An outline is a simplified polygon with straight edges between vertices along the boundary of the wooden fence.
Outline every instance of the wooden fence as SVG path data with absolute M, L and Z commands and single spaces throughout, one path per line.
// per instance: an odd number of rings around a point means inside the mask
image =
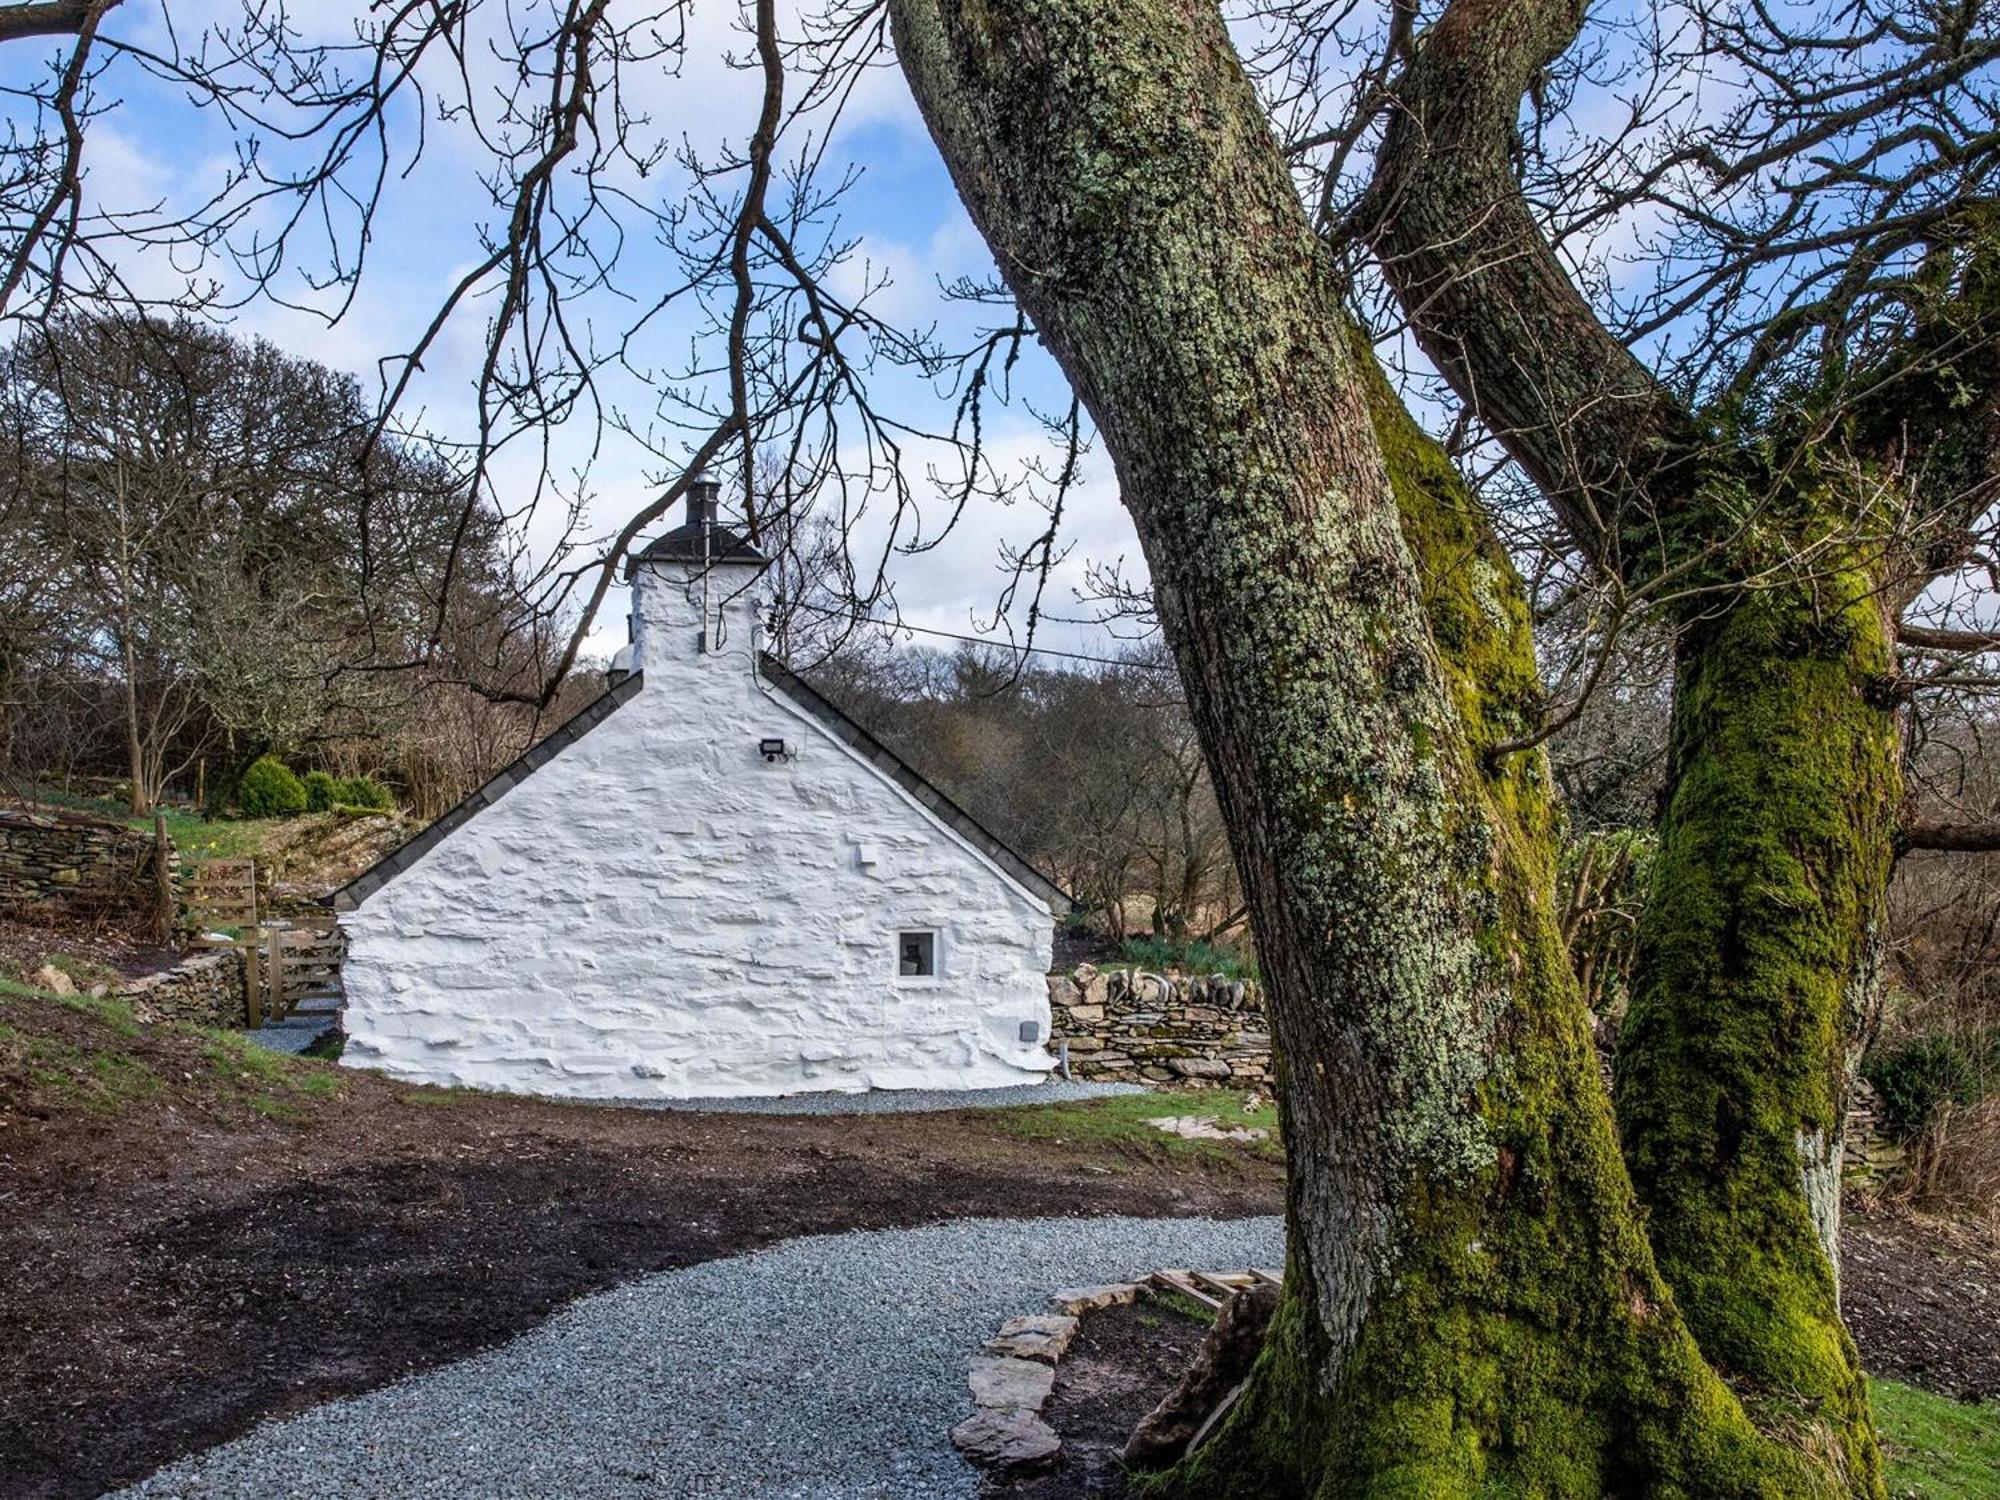
M 345 942 L 330 914 L 322 921 L 267 920 L 261 904 L 256 860 L 245 857 L 193 861 L 185 875 L 182 920 L 191 947 L 227 947 L 239 949 L 244 957 L 245 1023 L 252 1029 L 285 1017 L 309 1001 L 341 1000 L 340 966 Z

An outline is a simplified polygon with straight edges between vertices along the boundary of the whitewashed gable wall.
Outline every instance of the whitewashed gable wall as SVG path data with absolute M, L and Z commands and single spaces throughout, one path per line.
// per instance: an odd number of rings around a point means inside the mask
M 700 591 L 654 566 L 641 577 L 634 628 L 644 685 L 632 699 L 346 914 L 347 1061 L 413 1080 L 592 1098 L 748 1096 L 828 1089 L 1003 1086 L 1045 1076 L 1052 912 L 755 673 L 757 599 L 746 567 L 717 567 L 709 580 L 721 627 L 713 654 L 697 651 Z M 897 978 L 895 934 L 915 927 L 938 931 L 939 978 Z M 795 756 L 771 765 L 757 751 L 762 739 L 783 738 Z

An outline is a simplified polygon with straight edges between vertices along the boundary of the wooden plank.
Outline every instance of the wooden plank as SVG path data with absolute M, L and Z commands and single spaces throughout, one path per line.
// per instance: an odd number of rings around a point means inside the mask
M 1165 1269 L 1153 1272 L 1148 1280 L 1166 1290 L 1186 1296 L 1211 1309 L 1220 1312 L 1224 1303 L 1200 1288 L 1185 1271 L 1176 1269 Z
M 258 945 L 253 941 L 244 945 L 244 966 L 247 1018 L 248 1027 L 253 1030 L 261 1028 L 264 1023 L 264 1011 Z
M 1227 1273 L 1219 1275 L 1196 1270 L 1191 1273 L 1193 1279 L 1225 1302 L 1254 1283 L 1248 1273 Z
M 191 864 L 187 885 L 186 913 L 190 926 L 254 927 L 258 924 L 256 861 L 248 856 L 195 861 Z
M 1275 1272 L 1261 1268 L 1252 1268 L 1251 1273 L 1259 1282 L 1274 1286 L 1282 1286 L 1283 1282 L 1282 1271 Z
M 1241 1398 L 1251 1382 L 1247 1378 L 1230 1390 L 1204 1420 L 1189 1441 L 1186 1452 L 1192 1452 L 1207 1440 Z

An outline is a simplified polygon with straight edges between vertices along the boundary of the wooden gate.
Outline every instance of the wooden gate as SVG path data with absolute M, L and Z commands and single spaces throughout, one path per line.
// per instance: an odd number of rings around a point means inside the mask
M 330 923 L 272 929 L 264 969 L 267 976 L 265 1012 L 270 1020 L 282 1019 L 300 1011 L 338 1010 L 344 996 L 341 981 L 341 963 L 344 952 L 344 937 L 337 927 Z
M 190 933 L 190 944 L 197 946 L 216 946 L 233 941 L 238 934 L 257 929 L 259 920 L 256 861 L 251 857 L 196 860 L 190 864 L 184 888 L 183 920 Z
M 294 1016 L 331 1016 L 344 1002 L 339 975 L 345 940 L 331 919 L 296 921 L 269 918 L 260 908 L 256 860 L 244 857 L 192 861 L 185 876 L 182 918 L 190 947 L 235 948 L 242 952 L 245 993 L 245 1024 L 253 1029 Z

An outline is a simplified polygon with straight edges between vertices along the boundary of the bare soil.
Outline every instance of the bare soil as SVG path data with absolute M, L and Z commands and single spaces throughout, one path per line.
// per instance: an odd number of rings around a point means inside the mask
M 119 1027 L 79 1009 L 17 999 L 0 1006 L 0 1420 L 0 1494 L 23 1497 L 92 1496 L 279 1414 L 390 1382 L 514 1336 L 573 1299 L 632 1278 L 810 1233 L 910 1225 L 962 1216 L 1259 1214 L 1282 1207 L 1281 1167 L 1253 1154 L 1219 1149 L 1195 1159 L 1162 1145 L 1116 1140 L 1030 1141 L 1007 1131 L 1005 1111 L 837 1118 L 706 1115 L 597 1107 L 406 1087 L 364 1075 L 280 1062 L 190 1031 Z
M 50 960 L 64 958 L 108 970 L 125 979 L 137 978 L 170 966 L 185 955 L 173 949 L 131 938 L 120 925 L 65 919 L 31 922 L 0 914 L 0 975 L 24 979 Z
M 1032 1140 L 1009 1128 L 1010 1111 L 832 1118 L 674 1114 L 425 1089 L 278 1059 L 212 1034 L 123 1024 L 113 1009 L 0 1000 L 0 1496 L 92 1496 L 280 1414 L 392 1381 L 513 1337 L 574 1298 L 646 1274 L 815 1232 L 904 1226 L 962 1216 L 1098 1213 L 1243 1215 L 1282 1208 L 1281 1167 L 1252 1150 L 1117 1137 Z M 2000 1396 L 2000 1261 L 1989 1240 L 1907 1215 L 1856 1209 L 1847 1222 L 1844 1305 L 1868 1369 L 1957 1396 Z M 1070 1451 L 1062 1466 L 1008 1493 L 1044 1500 L 1119 1494 L 1116 1456 L 1133 1424 L 1172 1386 L 1203 1327 L 1156 1303 L 1092 1316 L 1060 1368 L 1051 1414 Z
M 1984 1230 L 1891 1211 L 1848 1212 L 1842 1235 L 1842 1307 L 1868 1372 L 1965 1400 L 2000 1399 L 2000 1251 Z
M 1175 1386 L 1206 1336 L 1209 1326 L 1166 1302 L 1143 1300 L 1088 1313 L 1057 1368 L 1057 1378 L 1043 1416 L 1064 1440 L 1054 1465 L 1042 1472 L 1009 1480 L 989 1480 L 983 1491 L 988 1500 L 1104 1500 L 1129 1494 L 1120 1455 L 1134 1428 Z

